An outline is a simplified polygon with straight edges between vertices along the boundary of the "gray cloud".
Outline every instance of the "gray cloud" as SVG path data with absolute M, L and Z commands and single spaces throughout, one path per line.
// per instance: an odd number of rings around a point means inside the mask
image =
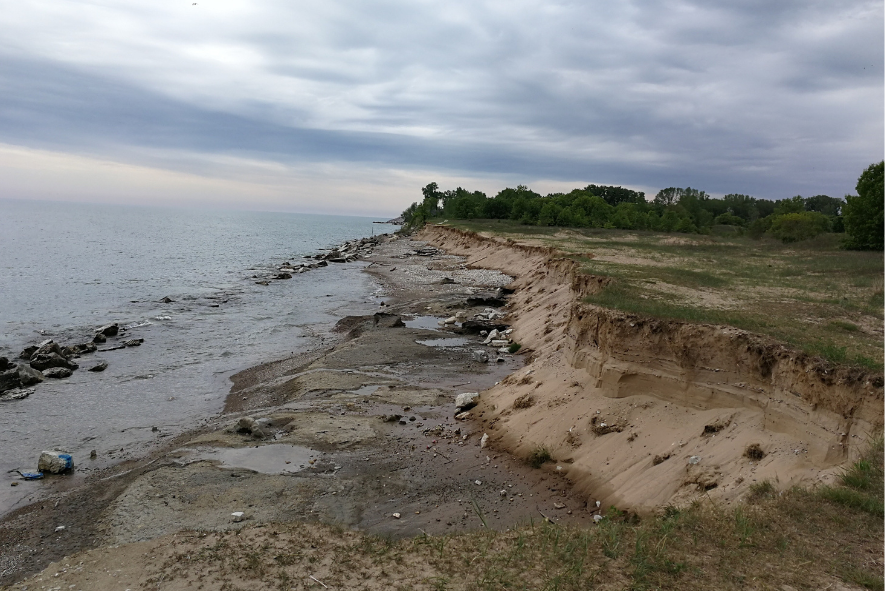
M 743 192 L 769 198 L 821 193 L 840 195 L 853 190 L 855 179 L 868 163 L 883 158 L 883 6 L 877 2 L 688 2 L 494 2 L 478 3 L 355 2 L 211 2 L 139 6 L 69 2 L 44 6 L 16 5 L 0 16 L 0 26 L 10 33 L 0 45 L 0 141 L 10 144 L 137 160 L 144 149 L 245 156 L 286 164 L 310 162 L 360 163 L 480 178 L 569 180 L 650 187 L 688 184 L 714 193 Z

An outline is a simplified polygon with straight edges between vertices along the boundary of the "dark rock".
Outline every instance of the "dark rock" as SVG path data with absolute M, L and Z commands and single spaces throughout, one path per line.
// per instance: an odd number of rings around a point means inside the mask
M 136 339 L 131 339 L 124 342 L 123 341 L 123 346 L 128 347 L 133 347 L 140 346 L 144 341 L 144 339 L 140 338 Z
M 34 353 L 29 365 L 34 369 L 41 371 L 56 367 L 74 370 L 80 366 L 55 352 L 43 353 Z
M 337 263 L 344 263 L 348 262 L 345 258 L 339 257 L 334 257 L 336 258 L 332 258 L 326 259 L 330 262 Z
M 92 341 L 94 343 L 99 343 L 97 344 L 105 343 L 107 339 L 106 338 L 104 334 L 100 333 L 96 333 L 93 338 Z
M 468 298 L 466 302 L 468 306 L 500 307 L 504 306 L 507 302 L 503 299 L 492 296 L 477 296 Z
M 45 378 L 59 379 L 68 378 L 73 374 L 72 370 L 65 367 L 52 367 L 43 372 Z
M 0 393 L 0 402 L 14 400 L 20 400 L 26 398 L 32 394 L 36 391 L 32 388 L 23 388 L 21 389 L 15 389 L 7 391 L 4 393 Z
M 105 336 L 116 336 L 119 332 L 119 326 L 117 323 L 113 323 L 100 327 L 97 332 L 102 334 Z
M 255 283 L 259 285 L 267 286 L 270 284 L 269 281 L 256 281 Z
M 166 303 L 166 304 L 170 303 L 174 303 L 174 300 L 173 300 L 167 296 L 158 301 L 162 302 L 160 303 Z
M 328 266 L 328 262 L 324 260 L 321 260 L 315 264 L 318 267 L 324 267 Z
M 97 348 L 94 343 L 82 343 L 70 346 L 62 347 L 62 355 L 65 357 L 79 356 L 85 354 L 95 352 Z
M 402 417 L 402 415 L 396 414 L 393 414 L 389 415 L 381 415 L 380 417 L 383 422 L 387 422 L 394 423 L 399 421 Z
M 449 284 L 456 284 L 457 282 L 453 279 L 449 277 L 444 277 L 441 281 L 440 283 L 444 285 Z
M 277 274 L 274 278 L 280 280 L 291 279 L 292 277 L 293 276 L 289 273 L 282 272 Z
M 470 320 L 463 322 L 461 328 L 464 333 L 473 334 L 478 334 L 483 330 L 490 332 L 495 329 L 501 331 L 505 330 L 509 327 L 507 324 L 491 321 Z
M 108 363 L 105 361 L 100 361 L 94 366 L 89 368 L 88 371 L 93 372 L 101 372 L 105 370 L 108 366 Z
M 4 357 L 0 357 L 0 371 L 4 371 L 8 369 L 11 369 L 15 367 L 14 363 L 9 362 L 8 358 Z
M 16 371 L 18 372 L 20 384 L 24 388 L 42 382 L 44 378 L 43 373 L 25 364 L 18 364 Z
M 8 369 L 0 373 L 0 393 L 10 390 L 19 388 L 21 384 L 18 371 L 16 367 L 11 368 L 13 369 Z
M 30 360 L 31 356 L 40 348 L 36 345 L 32 345 L 27 347 L 23 349 L 19 356 L 20 359 Z
M 379 312 L 374 314 L 373 318 L 373 322 L 376 327 L 385 328 L 395 328 L 404 327 L 405 325 L 402 320 L 398 315 Z

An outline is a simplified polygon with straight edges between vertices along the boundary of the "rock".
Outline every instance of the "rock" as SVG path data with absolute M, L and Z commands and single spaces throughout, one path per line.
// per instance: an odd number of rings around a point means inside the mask
M 59 451 L 43 451 L 40 456 L 38 462 L 38 470 L 42 472 L 47 472 L 57 474 L 73 470 L 74 466 L 72 455 Z
M 104 334 L 100 333 L 96 333 L 93 338 L 91 342 L 100 344 L 105 343 L 107 339 L 106 338 Z
M 335 258 L 331 258 L 327 259 L 329 262 L 336 263 L 344 263 L 348 262 L 345 258 L 341 257 L 333 257 Z
M 100 361 L 94 366 L 88 369 L 88 371 L 93 372 L 101 372 L 108 368 L 108 363 L 105 361 Z
M 270 285 L 269 281 L 256 281 L 255 283 L 259 285 L 267 286 Z
M 403 415 L 395 414 L 389 415 L 381 415 L 380 417 L 383 422 L 387 422 L 392 423 L 400 421 Z
M 508 347 L 510 343 L 508 340 L 497 339 L 490 341 L 489 345 L 496 348 L 504 348 Z
M 281 272 L 283 273 L 279 273 L 273 278 L 275 279 L 282 280 L 291 279 L 292 275 L 289 273 Z
M 95 344 L 91 342 L 67 346 L 61 348 L 61 353 L 64 357 L 68 358 L 94 352 L 97 348 Z
M 472 413 L 468 411 L 464 411 L 455 415 L 455 419 L 458 420 L 466 420 L 471 417 Z
M 455 280 L 449 277 L 444 277 L 441 281 L 440 283 L 444 285 L 451 284 L 456 284 Z
M 117 323 L 113 323 L 100 327 L 97 332 L 106 336 L 116 336 L 119 331 L 119 326 Z
M 460 321 L 461 321 L 465 320 L 467 316 L 466 312 L 462 310 L 463 311 L 458 311 L 455 315 L 456 319 Z
M 254 418 L 250 417 L 243 417 L 239 419 L 237 426 L 237 432 L 244 433 L 249 433 L 251 434 L 254 429 L 258 427 L 258 426 Z
M 9 362 L 8 358 L 4 357 L 0 357 L 0 372 L 15 368 L 15 364 L 10 362 Z
M 144 338 L 138 338 L 136 339 L 132 339 L 124 341 L 123 344 L 124 347 L 132 347 L 139 346 L 144 342 Z
M 53 368 L 66 368 L 72 370 L 76 370 L 79 366 L 56 352 L 42 353 L 34 353 L 29 365 L 34 369 L 41 371 Z
M 467 298 L 466 302 L 468 306 L 474 307 L 475 306 L 488 306 L 499 307 L 504 306 L 507 302 L 503 299 L 493 296 L 476 296 Z
M 14 364 L 11 369 L 7 369 L 6 371 L 0 372 L 0 393 L 10 390 L 19 388 L 21 384 L 17 368 Z
M 29 346 L 22 350 L 19 356 L 20 359 L 30 360 L 31 356 L 40 348 L 35 345 L 31 345 L 33 346 Z
M 54 379 L 61 379 L 70 377 L 73 374 L 72 370 L 65 367 L 51 367 L 43 372 L 44 377 Z
M 170 303 L 174 303 L 174 300 L 167 296 L 158 301 L 161 303 L 166 303 L 166 304 Z
M 444 325 L 449 325 L 454 324 L 457 322 L 457 318 L 454 316 L 447 318 L 443 321 Z
M 2 393 L 0 393 L 0 402 L 15 400 L 20 400 L 26 398 L 35 392 L 35 389 L 31 388 L 22 388 L 20 389 L 12 389 Z
M 565 504 L 557 502 L 555 502 L 553 506 L 554 506 L 555 509 L 563 509 L 565 508 Z
M 393 328 L 406 327 L 400 316 L 382 312 L 378 312 L 373 315 L 373 323 L 375 327 L 382 328 Z
M 593 518 L 594 522 L 597 523 L 598 523 L 604 519 L 604 516 L 600 515 L 594 515 Z
M 481 449 L 486 447 L 488 443 L 489 438 L 488 434 L 484 433 L 480 440 L 480 445 Z
M 695 465 L 699 463 L 701 459 L 701 457 L 696 455 L 695 456 L 691 456 L 688 461 L 689 465 Z
M 401 514 L 399 513 L 392 513 L 392 517 L 395 519 L 399 519 L 401 518 Z
M 32 361 L 36 355 L 46 355 L 54 353 L 65 358 L 65 353 L 59 345 L 50 339 L 42 342 L 32 354 L 30 358 Z
M 44 377 L 40 371 L 24 364 L 18 364 L 16 372 L 17 370 L 21 387 L 26 387 L 34 385 L 43 381 Z
M 232 513 L 231 514 L 232 521 L 236 523 L 242 522 L 245 517 L 245 513 L 241 511 L 237 511 Z
M 317 268 L 318 267 L 324 267 L 328 266 L 328 265 L 327 261 L 323 260 L 321 260 L 316 263 Z
M 476 361 L 482 363 L 486 363 L 489 361 L 489 357 L 488 353 L 484 350 L 473 350 L 472 353 L 472 358 Z
M 477 405 L 480 395 L 478 392 L 472 392 L 468 393 L 462 393 L 457 396 L 455 400 L 455 405 L 459 412 L 470 409 Z

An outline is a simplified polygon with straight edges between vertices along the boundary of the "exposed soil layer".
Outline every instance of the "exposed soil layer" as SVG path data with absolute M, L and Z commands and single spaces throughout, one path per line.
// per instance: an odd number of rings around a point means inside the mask
M 532 349 L 531 363 L 484 394 L 482 405 L 486 427 L 497 446 L 523 456 L 541 445 L 565 465 L 564 471 L 577 490 L 616 505 L 642 511 L 689 502 L 704 494 L 728 503 L 741 498 L 755 482 L 770 480 L 781 488 L 831 480 L 883 425 L 883 376 L 858 369 L 833 365 L 788 348 L 776 342 L 730 327 L 648 319 L 583 303 L 582 299 L 605 285 L 610 280 L 581 273 L 576 263 L 547 248 L 521 244 L 435 225 L 424 230 L 421 237 L 451 253 L 466 255 L 467 263 L 500 270 L 515 277 L 510 305 L 515 340 Z

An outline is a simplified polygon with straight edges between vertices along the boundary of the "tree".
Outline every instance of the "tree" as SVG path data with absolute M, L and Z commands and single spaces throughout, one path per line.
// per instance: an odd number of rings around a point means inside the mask
M 857 196 L 846 196 L 846 204 L 843 208 L 844 223 L 847 239 L 845 244 L 847 248 L 858 250 L 884 250 L 884 160 L 879 163 L 872 164 L 860 175 L 856 188 Z

